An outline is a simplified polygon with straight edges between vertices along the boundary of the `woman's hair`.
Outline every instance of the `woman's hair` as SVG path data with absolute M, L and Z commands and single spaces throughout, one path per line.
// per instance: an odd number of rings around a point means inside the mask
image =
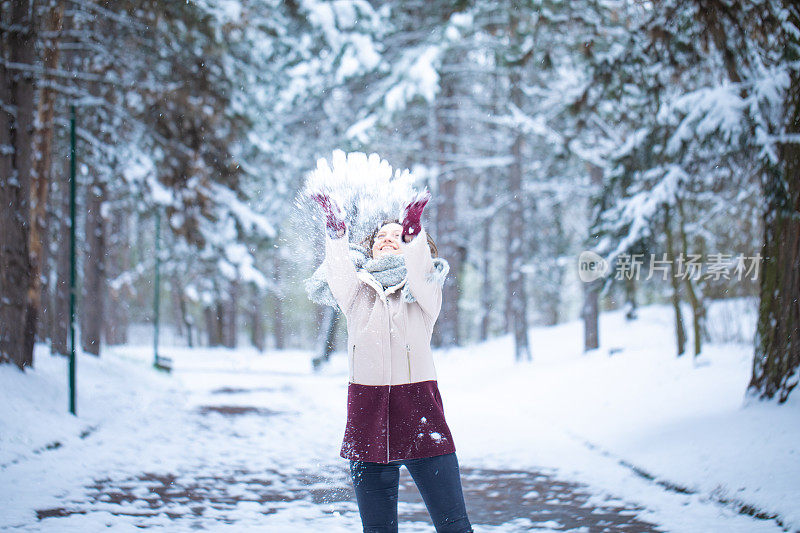
M 362 241 L 361 245 L 365 247 L 369 256 L 372 257 L 372 250 L 377 234 L 384 225 L 392 223 L 402 225 L 402 222 L 396 219 L 387 219 L 382 222 Z M 428 246 L 429 246 L 432 257 L 438 257 L 438 249 L 433 239 L 430 234 L 426 232 Z

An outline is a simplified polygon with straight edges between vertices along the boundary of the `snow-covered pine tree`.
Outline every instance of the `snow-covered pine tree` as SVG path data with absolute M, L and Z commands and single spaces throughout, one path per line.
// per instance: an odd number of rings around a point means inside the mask
M 645 255 L 667 253 L 671 264 L 669 283 L 664 286 L 669 290 L 674 309 L 677 353 L 682 354 L 685 340 L 679 294 L 685 294 L 692 308 L 694 349 L 695 356 L 701 352 L 704 336 L 705 296 L 717 289 L 703 277 L 682 276 L 680 285 L 674 282 L 684 268 L 683 259 L 693 254 L 703 255 L 727 246 L 743 244 L 742 232 L 731 226 L 731 211 L 741 200 L 741 188 L 753 189 L 752 173 L 746 171 L 747 158 L 729 144 L 739 142 L 737 134 L 724 130 L 724 119 L 738 105 L 736 99 L 724 98 L 728 89 L 710 90 L 720 77 L 719 65 L 705 59 L 708 44 L 698 32 L 697 6 L 660 3 L 658 9 L 642 9 L 632 5 L 622 19 L 630 25 L 628 36 L 593 66 L 593 76 L 601 89 L 595 97 L 600 102 L 619 102 L 618 124 L 624 124 L 623 139 L 610 156 L 603 201 L 594 231 L 603 237 L 596 247 L 612 261 L 621 254 L 633 254 L 636 246 L 646 242 Z M 696 131 L 683 119 L 696 120 L 710 104 L 715 114 Z M 703 224 L 694 223 L 702 216 Z

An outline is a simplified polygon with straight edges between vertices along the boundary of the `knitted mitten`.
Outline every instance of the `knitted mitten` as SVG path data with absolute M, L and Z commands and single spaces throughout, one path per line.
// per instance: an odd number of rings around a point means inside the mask
M 329 236 L 333 239 L 343 237 L 346 229 L 344 219 L 344 214 L 335 201 L 330 198 L 327 194 L 320 192 L 311 194 L 311 198 L 318 203 L 325 213 L 326 217 L 326 226 Z
M 431 194 L 429 190 L 425 189 L 424 191 L 416 195 L 408 205 L 404 208 L 402 227 L 402 238 L 403 242 L 408 242 L 405 236 L 415 237 L 421 230 L 421 223 L 420 221 L 422 213 L 427 203 L 431 199 Z

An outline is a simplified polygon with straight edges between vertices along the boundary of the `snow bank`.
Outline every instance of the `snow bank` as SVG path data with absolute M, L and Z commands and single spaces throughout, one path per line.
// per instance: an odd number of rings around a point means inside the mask
M 462 461 L 500 466 L 548 465 L 563 470 L 572 470 L 577 478 L 591 478 L 595 465 L 581 465 L 579 457 L 569 457 L 557 427 L 576 441 L 614 461 L 655 477 L 663 485 L 683 488 L 706 499 L 729 502 L 731 509 L 750 505 L 769 514 L 778 514 L 792 527 L 800 529 L 800 399 L 796 393 L 785 406 L 764 402 L 745 403 L 745 392 L 751 373 L 752 347 L 748 344 L 708 344 L 696 362 L 690 353 L 676 358 L 670 307 L 652 306 L 640 310 L 638 321 L 627 322 L 622 311 L 600 315 L 600 349 L 582 354 L 582 322 L 576 321 L 553 327 L 531 329 L 533 363 L 514 364 L 510 338 L 443 353 L 437 367 L 444 401 L 460 407 L 446 411 Z M 752 324 L 752 316 L 742 315 L 738 319 Z

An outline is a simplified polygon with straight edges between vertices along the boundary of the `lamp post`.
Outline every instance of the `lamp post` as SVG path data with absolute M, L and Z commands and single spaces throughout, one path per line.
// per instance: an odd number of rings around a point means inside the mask
M 76 415 L 76 356 L 75 323 L 76 263 L 76 113 L 74 103 L 71 107 L 70 128 L 70 270 L 69 293 L 69 324 L 71 343 L 69 366 L 69 410 L 71 414 Z

